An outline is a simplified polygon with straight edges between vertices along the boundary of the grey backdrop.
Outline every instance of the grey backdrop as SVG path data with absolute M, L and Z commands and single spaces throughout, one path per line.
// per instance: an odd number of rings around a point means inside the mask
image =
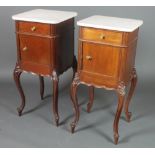
M 151 147 L 155 147 L 155 115 L 154 111 L 155 107 L 154 101 L 155 83 L 155 73 L 154 69 L 155 63 L 155 52 L 154 48 L 155 44 L 155 22 L 154 18 L 155 12 L 155 7 L 0 7 L 0 147 Z M 72 119 L 73 115 L 72 107 L 69 95 L 69 88 L 71 81 L 72 73 L 71 69 L 62 75 L 60 79 L 59 107 L 60 115 L 60 125 L 57 129 L 54 125 L 52 121 L 51 105 L 52 85 L 50 79 L 46 78 L 46 89 L 45 93 L 46 97 L 44 101 L 40 101 L 38 77 L 30 75 L 24 73 L 22 77 L 22 84 L 25 92 L 27 104 L 23 115 L 20 119 L 17 115 L 16 108 L 20 102 L 20 98 L 12 78 L 12 74 L 16 60 L 16 46 L 14 30 L 15 31 L 14 21 L 12 21 L 11 16 L 15 14 L 37 8 L 70 11 L 74 11 L 78 12 L 78 16 L 76 17 L 76 21 L 92 15 L 103 15 L 121 17 L 127 18 L 140 19 L 144 21 L 144 25 L 140 28 L 136 60 L 136 66 L 139 79 L 135 94 L 132 100 L 130 109 L 133 114 L 131 123 L 126 123 L 123 112 L 120 122 L 120 135 L 119 144 L 116 146 L 113 143 L 113 134 L 112 126 L 117 103 L 117 99 L 115 93 L 110 91 L 106 91 L 102 89 L 95 89 L 95 98 L 93 110 L 90 114 L 86 114 L 87 93 L 88 89 L 84 86 L 80 87 L 78 92 L 79 104 L 81 104 L 81 116 L 75 134 L 70 134 L 69 129 L 69 125 Z M 77 55 L 77 33 L 78 29 L 75 22 L 75 52 Z

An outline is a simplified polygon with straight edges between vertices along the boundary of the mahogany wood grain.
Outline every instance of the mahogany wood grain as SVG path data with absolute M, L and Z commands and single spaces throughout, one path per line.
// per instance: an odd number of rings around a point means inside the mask
M 23 63 L 26 62 L 35 63 L 37 64 L 50 65 L 50 56 L 51 56 L 50 54 L 51 40 L 47 38 L 38 37 L 34 36 L 20 35 L 19 34 L 20 44 L 20 48 L 21 60 Z M 25 50 L 24 52 L 24 48 L 28 48 Z M 33 70 L 32 71 L 33 73 Z
M 113 48 L 108 46 L 98 45 L 87 43 L 83 43 L 83 46 L 82 50 L 83 54 L 82 66 L 81 70 L 86 71 L 90 73 L 97 74 L 102 76 L 106 76 L 110 78 L 113 77 L 113 78 L 117 78 L 118 76 L 118 71 L 119 59 L 120 49 L 118 48 L 113 47 Z M 89 60 L 86 58 L 90 56 L 92 58 Z M 110 59 L 106 59 L 109 58 L 110 56 Z M 104 67 L 104 68 L 102 67 L 103 65 Z

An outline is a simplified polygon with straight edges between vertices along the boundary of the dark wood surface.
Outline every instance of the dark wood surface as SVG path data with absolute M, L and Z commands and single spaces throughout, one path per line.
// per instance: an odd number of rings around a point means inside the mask
M 123 107 L 124 107 L 127 120 L 128 121 L 130 120 L 131 114 L 128 110 L 129 108 L 129 103 L 133 94 L 136 84 L 137 79 L 135 65 L 135 59 L 137 42 L 138 34 L 138 28 L 133 32 L 122 32 L 106 30 L 91 28 L 84 27 L 80 27 L 79 30 L 78 65 L 78 69 L 75 77 L 71 86 L 71 97 L 75 111 L 75 118 L 71 125 L 71 130 L 73 133 L 78 122 L 80 114 L 78 104 L 78 100 L 76 95 L 77 91 L 78 84 L 84 84 L 89 86 L 89 102 L 87 108 L 87 110 L 89 113 L 93 104 L 94 94 L 94 87 L 100 88 L 104 88 L 108 90 L 114 90 L 118 95 L 118 104 L 113 126 L 114 136 L 114 144 L 118 144 L 119 134 L 118 130 L 119 120 Z M 126 100 L 125 102 L 126 88 L 131 82 L 131 86 Z
M 40 86 L 40 90 L 41 100 L 44 96 L 44 76 L 52 77 L 51 78 L 53 81 L 53 112 L 55 119 L 56 126 L 59 122 L 58 105 L 58 87 L 59 75 L 66 71 L 71 67 L 73 68 L 73 76 L 77 70 L 77 65 L 76 58 L 74 55 L 74 18 L 68 20 L 58 24 L 52 24 L 54 25 L 48 24 L 38 23 L 34 22 L 16 21 L 16 30 L 17 52 L 17 63 L 14 72 L 14 78 L 18 89 L 21 96 L 22 100 L 21 106 L 18 108 L 18 112 L 20 116 L 21 116 L 25 106 L 25 97 L 20 82 L 20 76 L 23 71 L 29 72 L 33 74 L 37 74 L 39 76 Z

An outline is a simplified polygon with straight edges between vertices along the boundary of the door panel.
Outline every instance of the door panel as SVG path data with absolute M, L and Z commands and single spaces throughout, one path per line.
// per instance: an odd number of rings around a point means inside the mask
M 84 72 L 88 72 L 94 74 L 99 74 L 102 76 L 110 77 L 114 78 L 118 76 L 118 66 L 119 62 L 120 48 L 109 46 L 98 44 L 88 43 L 84 42 L 82 48 L 83 57 L 82 62 L 82 69 Z
M 49 38 L 39 37 L 32 36 L 28 35 L 19 35 L 20 45 L 20 49 L 21 61 L 24 62 L 30 62 L 38 64 L 46 65 L 50 65 L 50 62 L 52 54 L 50 54 L 51 50 L 50 52 L 51 47 L 50 49 L 50 44 L 51 42 Z

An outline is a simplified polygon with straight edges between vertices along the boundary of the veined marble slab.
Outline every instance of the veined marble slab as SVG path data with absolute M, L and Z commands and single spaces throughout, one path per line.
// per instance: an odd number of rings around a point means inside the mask
M 14 20 L 25 21 L 32 22 L 36 22 L 52 24 L 57 24 L 72 18 L 78 15 L 77 14 L 76 12 L 61 11 L 51 10 L 39 9 L 35 9 L 37 10 L 33 10 L 22 13 L 15 15 L 12 16 L 13 21 Z
M 77 25 L 86 27 L 90 27 L 104 29 L 120 31 L 127 32 L 132 32 L 143 24 L 143 21 L 141 20 L 130 19 L 122 18 L 111 17 L 98 15 L 95 15 L 79 21 L 78 20 Z

